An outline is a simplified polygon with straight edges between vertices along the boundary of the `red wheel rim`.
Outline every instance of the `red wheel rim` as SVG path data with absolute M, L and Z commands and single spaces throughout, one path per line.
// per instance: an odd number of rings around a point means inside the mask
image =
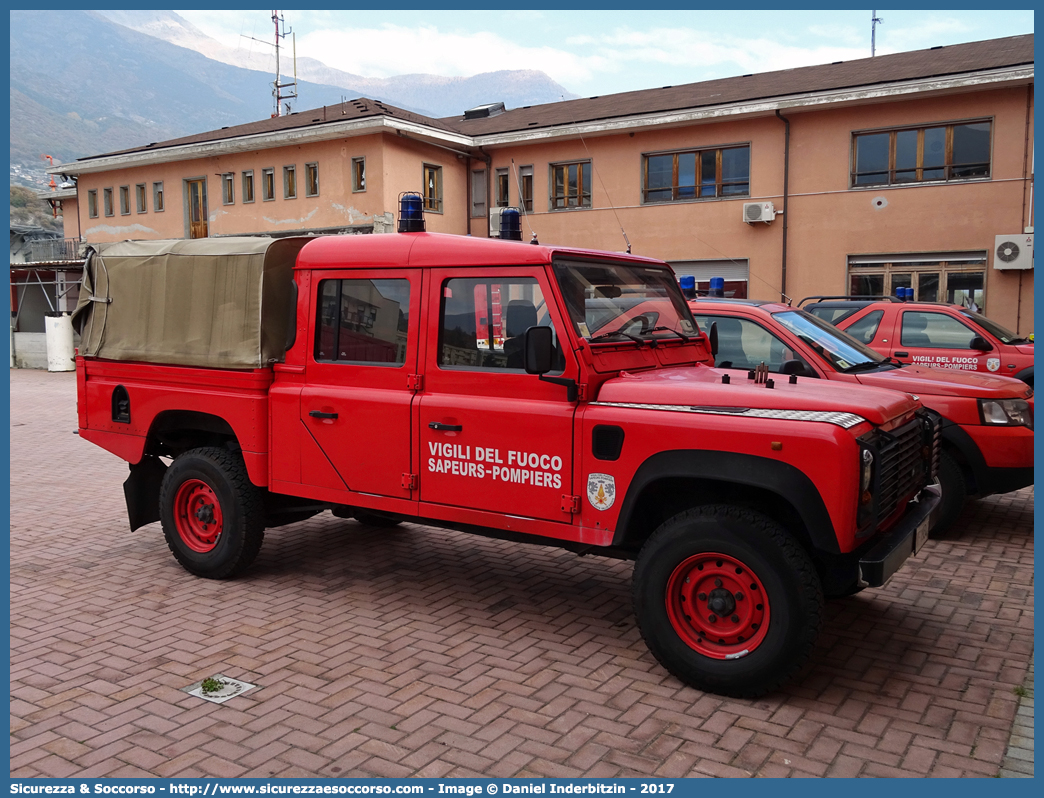
M 687 645 L 702 655 L 717 659 L 738 659 L 754 651 L 763 641 L 768 629 L 770 614 L 768 598 L 760 579 L 741 561 L 731 556 L 717 553 L 701 553 L 687 558 L 675 568 L 668 581 L 665 598 L 667 613 L 673 628 Z
M 188 479 L 179 487 L 174 500 L 174 521 L 179 535 L 185 545 L 194 552 L 205 553 L 214 549 L 222 530 L 223 520 L 219 501 L 213 489 L 204 481 L 196 479 Z

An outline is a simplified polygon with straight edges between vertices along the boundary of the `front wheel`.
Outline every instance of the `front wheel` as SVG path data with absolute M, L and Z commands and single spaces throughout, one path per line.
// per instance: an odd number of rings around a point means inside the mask
M 780 525 L 759 512 L 727 505 L 709 505 L 688 510 L 666 521 L 652 534 L 639 553 L 634 572 L 634 607 L 639 629 L 651 652 L 668 671 L 686 683 L 701 690 L 738 697 L 756 697 L 779 687 L 798 670 L 810 654 L 822 621 L 823 595 L 820 580 L 809 557 Z
M 935 524 L 929 532 L 929 536 L 934 539 L 943 537 L 946 533 L 960 517 L 966 498 L 966 484 L 960 464 L 950 455 L 943 451 L 940 455 L 937 475 L 942 494 Z
M 160 517 L 167 544 L 176 559 L 189 572 L 201 577 L 219 579 L 236 575 L 246 569 L 253 561 L 262 546 L 265 523 L 262 491 L 251 483 L 241 456 L 225 449 L 206 447 L 188 451 L 177 457 L 164 474 L 160 491 Z

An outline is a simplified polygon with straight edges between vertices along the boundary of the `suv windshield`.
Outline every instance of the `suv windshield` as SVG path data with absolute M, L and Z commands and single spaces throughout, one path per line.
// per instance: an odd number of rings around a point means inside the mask
M 888 360 L 844 332 L 801 310 L 773 313 L 773 318 L 811 347 L 836 369 L 842 371 L 873 368 L 886 362 Z
M 967 309 L 963 309 L 959 312 L 986 330 L 1006 344 L 1028 342 L 1028 339 L 1019 336 L 993 321 L 976 312 Z
M 668 268 L 625 263 L 555 260 L 554 271 L 566 303 L 570 318 L 579 335 L 588 340 L 602 339 L 614 343 L 629 340 L 653 340 L 688 337 L 697 334 L 697 329 L 672 272 Z

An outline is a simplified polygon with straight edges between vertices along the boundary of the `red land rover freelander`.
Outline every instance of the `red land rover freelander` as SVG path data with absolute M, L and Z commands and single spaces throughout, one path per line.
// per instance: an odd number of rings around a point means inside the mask
M 925 406 L 940 415 L 942 449 L 938 477 L 942 490 L 942 501 L 933 532 L 941 533 L 959 517 L 965 499 L 1012 491 L 1033 484 L 1033 390 L 1021 381 L 997 375 L 901 364 L 874 351 L 846 333 L 805 312 L 775 302 L 701 299 L 688 303 L 698 324 L 705 331 L 715 324 L 717 340 L 717 366 L 749 370 L 764 361 L 770 372 L 893 389 L 916 395 Z

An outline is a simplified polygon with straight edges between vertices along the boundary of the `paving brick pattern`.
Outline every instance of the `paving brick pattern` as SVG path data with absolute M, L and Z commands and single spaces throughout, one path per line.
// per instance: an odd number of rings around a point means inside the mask
M 754 701 L 724 699 L 683 686 L 655 663 L 638 635 L 630 608 L 630 564 L 411 525 L 383 531 L 326 515 L 270 532 L 257 562 L 245 577 L 227 583 L 192 578 L 174 562 L 156 525 L 128 533 L 122 496 L 125 463 L 75 436 L 75 375 L 12 370 L 12 671 L 11 772 L 13 777 L 370 776 L 996 776 L 1002 765 L 1033 650 L 1033 489 L 973 503 L 948 541 L 934 541 L 885 587 L 829 604 L 825 628 L 807 670 L 780 693 Z M 216 672 L 260 686 L 219 706 L 186 695 L 181 688 Z
M 1034 774 L 1034 665 L 1031 659 L 1028 675 L 1020 693 L 1019 703 L 1006 755 L 999 776 L 1010 778 L 1032 778 Z

